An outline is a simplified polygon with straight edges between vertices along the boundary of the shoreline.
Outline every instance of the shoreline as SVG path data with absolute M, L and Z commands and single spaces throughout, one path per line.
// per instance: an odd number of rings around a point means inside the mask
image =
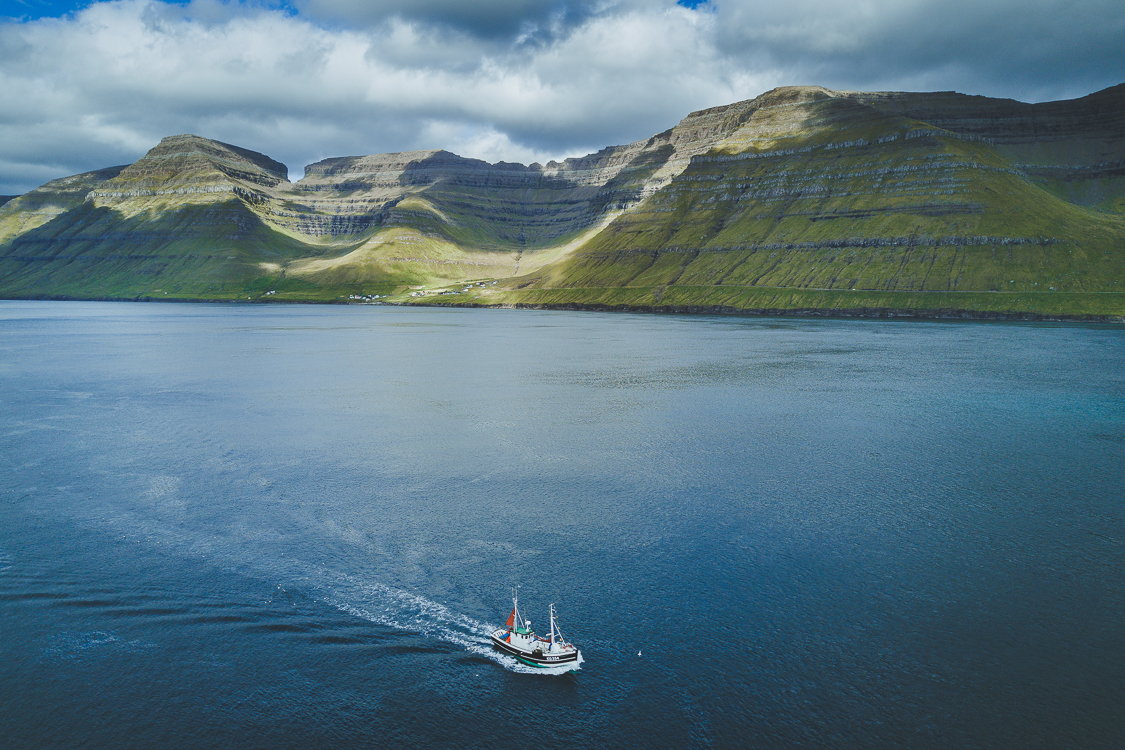
M 462 304 L 440 303 L 383 303 L 401 306 L 436 307 L 455 308 L 459 307 L 546 310 L 695 315 L 722 315 L 756 317 L 792 317 L 903 320 L 910 319 L 984 321 L 1100 323 L 1125 324 L 1125 316 L 1117 316 L 1082 314 L 1068 315 L 1050 315 L 1027 312 L 1012 313 L 989 311 L 977 312 L 952 308 L 929 310 L 901 308 L 862 308 L 840 309 L 810 308 L 739 308 L 728 306 L 684 305 L 664 306 L 612 305 L 592 303 L 518 303 L 489 305 L 469 303 Z
M 66 295 L 35 295 L 24 297 L 0 297 L 3 301 L 66 301 L 99 302 L 168 302 L 194 304 L 234 304 L 249 305 L 272 304 L 412 307 L 580 311 L 620 313 L 691 315 L 718 315 L 756 317 L 788 317 L 893 320 L 938 320 L 1125 324 L 1125 316 L 1085 314 L 1046 314 L 1030 312 L 976 311 L 953 308 L 922 309 L 889 307 L 825 308 L 742 308 L 725 305 L 614 305 L 598 303 L 498 303 L 494 304 L 406 301 L 357 302 L 348 300 L 242 299 L 220 299 L 169 297 L 78 297 Z

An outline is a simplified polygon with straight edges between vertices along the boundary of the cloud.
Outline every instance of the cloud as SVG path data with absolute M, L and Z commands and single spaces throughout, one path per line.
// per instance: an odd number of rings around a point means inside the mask
M 376 27 L 391 19 L 462 31 L 477 37 L 490 39 L 548 34 L 578 25 L 608 5 L 600 0 L 476 0 L 470 3 L 459 0 L 297 0 L 296 6 L 304 17 L 342 23 L 350 26 Z
M 971 93 L 1035 100 L 1081 95 L 1125 80 L 1125 7 L 1117 0 L 863 0 L 845 4 L 831 0 L 791 0 L 784 4 L 767 4 L 751 0 L 724 0 L 715 43 L 723 53 L 741 60 L 810 76 L 804 81 L 837 88 L 892 89 L 959 89 Z
M 94 4 L 58 18 L 0 22 L 0 193 L 24 192 L 49 177 L 134 161 L 164 135 L 191 132 L 261 151 L 289 165 L 295 179 L 305 164 L 325 157 L 440 147 L 491 161 L 548 161 L 646 137 L 673 125 L 691 110 L 752 97 L 775 86 L 800 82 L 859 89 L 952 89 L 1032 100 L 1080 95 L 1125 80 L 1125 14 L 1109 2 L 1051 2 L 888 0 L 793 0 L 785 4 L 716 0 L 690 7 L 667 0 L 491 0 L 473 5 L 445 0 L 361 2 L 357 0 L 195 0 L 185 5 L 149 0 L 116 0 Z
M 460 126 L 444 122 L 432 122 L 426 127 L 424 135 L 430 142 L 445 144 L 443 148 L 465 157 L 479 159 L 492 163 L 503 161 L 527 164 L 537 163 L 544 164 L 554 159 L 558 160 L 572 156 L 582 156 L 587 153 L 587 149 L 580 149 L 570 152 L 544 151 L 513 141 L 510 136 L 491 127 Z

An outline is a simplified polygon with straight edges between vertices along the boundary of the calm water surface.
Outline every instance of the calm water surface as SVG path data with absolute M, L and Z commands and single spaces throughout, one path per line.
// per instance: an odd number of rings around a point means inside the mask
M 479 748 L 510 747 L 1121 748 L 1125 732 L 1125 328 L 1072 325 L 835 321 L 391 308 L 2 302 L 0 306 L 0 746 L 7 748 Z M 487 632 L 507 616 L 514 583 L 534 620 L 556 602 L 566 634 L 584 649 L 584 669 L 563 677 L 534 674 L 488 649 Z

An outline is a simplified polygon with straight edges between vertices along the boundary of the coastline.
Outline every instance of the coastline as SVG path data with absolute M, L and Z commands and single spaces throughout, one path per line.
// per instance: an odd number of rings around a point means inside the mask
M 512 302 L 505 303 L 404 301 L 387 301 L 357 302 L 353 300 L 262 298 L 246 299 L 230 298 L 160 297 L 145 296 L 131 297 L 83 297 L 64 295 L 30 295 L 25 297 L 0 297 L 2 301 L 117 302 L 172 302 L 176 303 L 261 305 L 270 304 L 417 307 L 608 312 L 613 313 L 691 315 L 718 315 L 756 317 L 789 317 L 894 320 L 941 320 L 1015 322 L 1039 322 L 1125 324 L 1125 316 L 1078 313 L 1049 314 L 1026 311 L 969 310 L 960 308 L 913 308 L 891 307 L 819 308 L 811 307 L 783 308 L 778 307 L 744 308 L 727 305 L 654 305 L 568 302 L 546 303 Z

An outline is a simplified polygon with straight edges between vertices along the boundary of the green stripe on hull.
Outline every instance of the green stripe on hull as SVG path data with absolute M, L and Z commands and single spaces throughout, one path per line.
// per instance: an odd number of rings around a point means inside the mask
M 540 668 L 544 668 L 548 666 L 548 665 L 536 663 L 536 662 L 529 661 L 517 655 L 516 654 L 515 658 L 522 663 L 531 666 Z

